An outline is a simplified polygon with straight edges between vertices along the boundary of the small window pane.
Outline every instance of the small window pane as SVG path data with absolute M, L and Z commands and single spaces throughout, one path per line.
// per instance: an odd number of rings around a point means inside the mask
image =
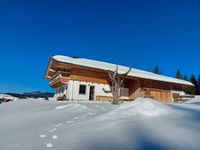
M 79 94 L 86 94 L 86 85 L 80 85 L 79 88 Z

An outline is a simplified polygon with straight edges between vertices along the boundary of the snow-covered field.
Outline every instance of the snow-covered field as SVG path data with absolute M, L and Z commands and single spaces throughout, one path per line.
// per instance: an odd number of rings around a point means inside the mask
M 194 99 L 181 104 L 170 104 L 166 105 L 151 99 L 144 99 L 140 98 L 133 102 L 127 102 L 120 105 L 113 105 L 109 103 L 97 102 L 58 102 L 54 100 L 47 101 L 42 99 L 17 100 L 7 103 L 0 104 L 0 150 L 43 150 L 47 149 L 62 150 L 110 150 L 108 149 L 119 150 L 156 150 L 160 149 L 165 150 L 200 150 L 200 96 Z

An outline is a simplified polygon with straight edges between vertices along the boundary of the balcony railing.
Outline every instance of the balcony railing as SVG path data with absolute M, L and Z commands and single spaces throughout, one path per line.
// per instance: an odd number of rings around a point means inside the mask
M 58 83 L 61 85 L 65 84 L 69 81 L 69 77 L 65 77 L 59 72 L 57 72 L 51 77 L 50 82 L 50 86 L 53 86 Z

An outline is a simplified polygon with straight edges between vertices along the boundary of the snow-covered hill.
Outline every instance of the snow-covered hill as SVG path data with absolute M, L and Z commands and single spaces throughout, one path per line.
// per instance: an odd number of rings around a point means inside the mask
M 189 102 L 191 103 L 175 104 L 166 105 L 151 99 L 142 99 L 140 98 L 133 102 L 127 102 L 120 105 L 113 105 L 109 103 L 97 102 L 58 102 L 54 100 L 47 101 L 42 99 L 35 101 L 35 99 L 21 100 L 13 101 L 9 103 L 4 103 L 0 105 L 0 149 L 5 150 L 33 150 L 37 149 L 74 150 L 103 150 L 107 149 L 138 150 L 143 150 L 147 149 L 152 150 L 159 149 L 166 150 L 170 149 L 183 150 L 198 150 L 200 147 L 199 138 L 200 140 L 200 103 L 196 103 L 199 99 L 194 99 L 195 103 Z
M 0 93 L 0 98 L 4 97 L 5 96 L 11 99 L 12 101 L 12 98 L 16 99 L 20 99 L 35 98 L 33 99 L 43 98 L 47 100 L 52 98 L 54 95 L 54 93 L 47 92 L 43 92 L 37 91 L 36 92 L 32 92 L 20 93 Z

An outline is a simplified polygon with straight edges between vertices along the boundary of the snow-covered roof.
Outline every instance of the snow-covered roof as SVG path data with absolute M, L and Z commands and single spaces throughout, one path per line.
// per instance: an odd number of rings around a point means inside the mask
M 104 70 L 115 71 L 116 69 L 116 64 L 115 64 L 104 62 L 93 60 L 82 58 L 74 58 L 66 56 L 58 55 L 56 55 L 52 57 L 54 59 L 61 62 L 68 63 L 76 65 L 88 67 Z M 193 84 L 187 81 L 174 78 L 161 75 L 159 75 L 149 72 L 133 68 L 132 68 L 128 75 L 128 76 L 140 78 L 154 80 L 167 82 L 181 84 L 185 85 L 189 85 L 193 86 Z M 118 65 L 118 71 L 120 74 L 128 71 L 129 67 Z

